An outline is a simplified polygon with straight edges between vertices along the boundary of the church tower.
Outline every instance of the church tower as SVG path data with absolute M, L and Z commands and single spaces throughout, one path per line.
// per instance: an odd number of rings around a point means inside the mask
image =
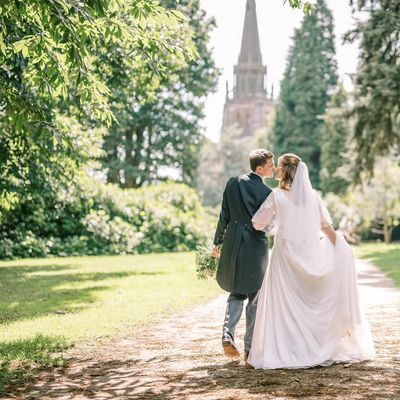
M 266 115 L 272 111 L 274 103 L 272 97 L 272 89 L 270 98 L 267 98 L 267 91 L 265 87 L 265 80 L 267 69 L 262 63 L 258 30 L 255 0 L 246 0 L 246 8 L 241 47 L 237 65 L 234 66 L 234 86 L 232 94 L 229 92 L 227 87 L 222 130 L 236 123 L 243 131 L 243 136 L 254 136 L 256 131 L 266 125 Z

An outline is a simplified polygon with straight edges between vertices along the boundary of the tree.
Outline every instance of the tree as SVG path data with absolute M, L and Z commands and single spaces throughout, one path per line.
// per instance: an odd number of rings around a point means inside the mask
M 187 17 L 188 25 L 181 24 L 180 28 L 182 33 L 193 30 L 193 40 L 199 56 L 185 65 L 172 65 L 169 53 L 162 53 L 158 56 L 169 66 L 168 78 L 160 81 L 152 98 L 143 99 L 142 93 L 125 80 L 117 82 L 112 79 L 113 110 L 119 122 L 112 125 L 109 136 L 105 139 L 104 148 L 106 154 L 103 160 L 103 165 L 107 172 L 108 181 L 117 183 L 124 187 L 139 187 L 147 183 L 164 179 L 162 168 L 173 167 L 178 171 L 181 179 L 193 186 L 194 182 L 202 131 L 200 121 L 203 117 L 203 107 L 207 94 L 215 88 L 218 75 L 208 44 L 210 31 L 215 25 L 214 20 L 206 18 L 205 12 L 201 9 L 199 0 L 170 1 L 163 2 L 164 6 L 171 9 L 176 8 Z M 117 65 L 116 73 L 120 73 Z M 181 34 L 176 40 L 180 41 Z
M 337 81 L 337 65 L 335 59 L 333 24 L 333 17 L 324 0 L 317 0 L 312 12 L 304 17 L 301 27 L 295 31 L 294 43 L 289 52 L 286 69 L 281 84 L 281 93 L 276 115 L 274 130 L 274 153 L 279 154 L 287 152 L 297 153 L 309 166 L 311 180 L 315 187 L 319 186 L 320 161 L 321 145 L 321 130 L 323 123 L 321 117 L 324 113 L 328 101 Z
M 355 29 L 347 34 L 346 39 L 350 41 L 361 39 L 361 48 L 358 69 L 355 79 L 355 101 L 353 112 L 356 120 L 354 135 L 357 145 L 358 152 L 356 161 L 360 168 L 355 170 L 355 180 L 359 182 L 362 171 L 373 171 L 375 157 L 387 154 L 392 150 L 398 153 L 400 149 L 400 55 L 400 0 L 360 0 L 356 2 L 352 0 L 353 11 L 365 14 L 369 19 L 363 18 L 359 20 Z
M 204 137 L 200 151 L 197 173 L 196 188 L 199 193 L 203 205 L 211 207 L 216 207 L 221 204 L 223 188 L 226 183 L 226 179 L 224 167 L 219 149 L 220 145 L 205 137 Z
M 300 0 L 289 0 L 289 4 L 291 8 L 297 9 L 301 9 L 306 13 L 310 13 L 312 10 L 312 6 L 310 2 L 304 2 Z M 284 5 L 287 1 L 288 0 L 284 0 Z
M 330 211 L 334 223 L 345 236 L 348 241 L 355 242 L 361 238 L 368 239 L 381 237 L 387 242 L 391 241 L 393 230 L 400 225 L 400 172 L 399 159 L 393 155 L 378 158 L 374 168 L 374 176 L 370 177 L 365 171 L 362 174 L 361 184 L 349 188 L 345 194 L 339 196 L 331 192 L 327 193 L 324 199 Z
M 338 195 L 345 193 L 351 181 L 350 162 L 348 152 L 351 133 L 351 122 L 348 116 L 350 106 L 348 96 L 342 84 L 340 84 L 337 92 L 332 97 L 327 106 L 325 114 L 323 117 L 324 123 L 322 127 L 321 144 L 321 171 L 320 175 L 321 183 L 321 188 L 324 193 L 332 192 Z
M 275 124 L 276 112 L 274 108 L 270 113 L 268 113 L 265 119 L 265 125 L 257 130 L 255 133 L 256 141 L 256 148 L 264 148 L 272 151 L 273 147 L 274 137 L 274 128 Z
M 80 156 L 72 140 L 57 124 L 57 115 L 62 114 L 78 118 L 85 130 L 105 123 L 110 124 L 113 118 L 109 102 L 110 92 L 104 81 L 100 79 L 94 67 L 99 47 L 121 47 L 135 66 L 142 67 L 140 71 L 149 71 L 145 77 L 161 74 L 166 80 L 168 75 L 164 69 L 159 53 L 167 52 L 181 64 L 195 55 L 189 33 L 181 31 L 178 23 L 186 20 L 180 12 L 167 11 L 154 0 L 146 1 L 122 2 L 115 0 L 99 0 L 75 2 L 64 0 L 34 0 L 27 2 L 7 0 L 0 5 L 0 157 L 2 167 L 0 174 L 0 208 L 6 209 L 16 202 L 21 193 L 28 193 L 32 185 L 38 185 L 41 176 L 58 176 L 63 173 L 63 168 L 55 168 L 54 155 L 70 157 Z M 149 87 L 146 92 L 154 91 L 154 87 Z
M 248 155 L 250 151 L 256 148 L 256 137 L 243 136 L 243 130 L 236 124 L 226 128 L 221 133 L 221 139 L 219 143 L 213 143 L 207 139 L 201 151 L 199 165 L 197 172 L 198 178 L 198 189 L 200 193 L 203 204 L 209 206 L 219 206 L 222 199 L 223 190 L 229 177 L 243 174 L 250 170 Z
M 356 213 L 360 214 L 366 226 L 371 227 L 376 226 L 374 232 L 383 235 L 384 241 L 389 244 L 391 238 L 393 229 L 400 224 L 400 169 L 398 160 L 392 157 L 378 158 L 374 171 L 374 176 L 370 182 L 365 175 L 361 185 L 361 189 L 355 193 L 356 203 Z

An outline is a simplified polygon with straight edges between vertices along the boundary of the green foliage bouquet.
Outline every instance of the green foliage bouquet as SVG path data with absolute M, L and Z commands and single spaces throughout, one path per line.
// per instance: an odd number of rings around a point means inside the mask
M 215 276 L 218 265 L 218 258 L 212 255 L 212 250 L 213 246 L 207 243 L 203 242 L 196 247 L 196 270 L 197 278 L 200 279 L 214 278 Z

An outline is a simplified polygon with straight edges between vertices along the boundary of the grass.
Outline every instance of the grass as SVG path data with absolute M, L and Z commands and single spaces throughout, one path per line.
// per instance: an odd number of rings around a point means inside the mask
M 65 365 L 65 361 L 62 355 L 62 351 L 70 346 L 63 337 L 55 337 L 40 335 L 40 334 L 30 339 L 22 339 L 0 343 L 0 395 L 5 394 L 5 386 L 12 382 L 20 384 L 30 379 L 34 374 L 36 369 L 50 366 L 61 367 Z
M 45 259 L 30 259 L 8 262 L 0 262 L 0 386 L 12 382 L 19 382 L 28 378 L 36 367 L 64 364 L 59 354 L 67 347 L 83 339 L 92 339 L 129 333 L 146 323 L 157 321 L 165 316 L 211 299 L 221 292 L 214 280 L 198 281 L 195 274 L 194 253 L 165 253 L 133 256 L 80 257 Z
M 389 277 L 393 280 L 396 286 L 400 287 L 400 244 L 396 243 L 389 244 L 383 243 L 364 243 L 353 247 L 356 257 L 363 259 L 365 259 L 378 267 Z

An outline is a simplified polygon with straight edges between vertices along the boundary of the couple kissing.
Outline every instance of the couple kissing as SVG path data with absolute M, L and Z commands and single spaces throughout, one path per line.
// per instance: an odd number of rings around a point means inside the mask
M 326 366 L 339 362 L 351 363 L 373 358 L 375 354 L 370 329 L 359 301 L 354 257 L 351 249 L 342 236 L 333 229 L 330 215 L 318 194 L 312 187 L 307 166 L 299 156 L 290 153 L 281 155 L 275 168 L 273 153 L 263 149 L 255 149 L 249 155 L 251 172 L 228 180 L 223 195 L 221 209 L 214 239 L 213 255 L 219 258 L 216 278 L 220 287 L 229 293 L 223 327 L 222 344 L 225 355 L 232 358 L 239 358 L 240 354 L 235 342 L 235 329 L 241 317 L 246 299 L 246 326 L 244 338 L 244 361 L 256 369 L 299 368 Z M 274 191 L 263 183 L 263 178 L 274 178 L 280 183 Z M 274 246 L 268 258 L 268 240 L 266 234 L 274 236 Z

